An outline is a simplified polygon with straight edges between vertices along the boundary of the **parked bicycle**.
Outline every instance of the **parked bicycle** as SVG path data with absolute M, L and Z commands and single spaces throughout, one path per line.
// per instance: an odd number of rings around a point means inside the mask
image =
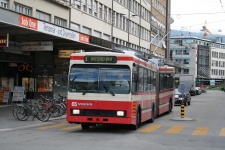
M 42 106 L 48 110 L 50 114 L 51 117 L 59 117 L 65 114 L 66 112 L 65 97 L 61 96 L 63 95 L 58 94 L 59 96 L 59 98 L 57 99 L 52 99 L 45 96 L 41 95 L 41 99 L 43 100 Z
M 33 121 L 35 117 L 36 119 L 37 117 L 37 119 L 44 122 L 49 120 L 50 116 L 50 115 L 47 109 L 43 108 L 40 104 L 36 103 L 38 102 L 32 103 L 32 100 L 27 100 L 27 102 L 21 105 L 17 105 L 13 110 L 13 113 L 14 117 L 22 121 L 26 121 L 30 116 L 33 116 Z

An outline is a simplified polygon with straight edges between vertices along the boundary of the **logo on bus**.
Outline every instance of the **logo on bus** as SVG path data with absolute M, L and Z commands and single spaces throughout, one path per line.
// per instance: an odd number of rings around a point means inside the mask
M 92 106 L 93 104 L 92 103 L 88 103 L 76 102 L 72 102 L 71 105 L 76 107 L 77 106 Z

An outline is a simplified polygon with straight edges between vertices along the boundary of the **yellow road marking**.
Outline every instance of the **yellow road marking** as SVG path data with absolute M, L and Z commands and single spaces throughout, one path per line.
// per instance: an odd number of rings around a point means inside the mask
M 162 126 L 160 125 L 154 125 L 150 126 L 138 131 L 139 132 L 152 132 L 160 128 Z
M 40 127 L 35 129 L 42 130 L 54 128 L 65 126 L 69 125 L 65 123 L 61 123 L 63 124 L 58 124 L 46 126 Z
M 225 136 L 225 128 L 222 128 L 220 134 L 220 136 Z
M 75 125 L 77 126 L 66 127 L 68 128 L 63 128 L 60 130 L 71 130 L 81 128 L 81 126 L 79 125 Z
M 186 126 L 174 126 L 172 127 L 166 131 L 166 133 L 173 134 L 177 134 L 181 132 L 185 127 Z
M 201 136 L 206 135 L 208 132 L 209 128 L 204 127 L 200 127 L 196 129 L 192 134 L 192 135 Z

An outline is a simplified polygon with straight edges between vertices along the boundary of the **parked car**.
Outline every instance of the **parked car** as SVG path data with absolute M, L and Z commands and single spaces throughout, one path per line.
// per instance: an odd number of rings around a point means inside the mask
M 189 92 L 191 96 L 195 96 L 196 94 L 196 90 L 190 90 Z
M 200 87 L 196 87 L 196 95 L 198 95 L 202 94 L 202 91 Z
M 175 89 L 175 96 L 174 94 L 175 101 L 175 105 L 178 104 L 182 104 L 182 103 L 186 106 L 191 104 L 191 96 L 189 92 L 183 93 L 182 95 L 182 93 L 177 90 L 179 89 Z

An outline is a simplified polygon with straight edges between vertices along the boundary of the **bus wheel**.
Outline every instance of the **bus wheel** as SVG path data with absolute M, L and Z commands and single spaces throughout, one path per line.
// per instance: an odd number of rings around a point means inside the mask
M 149 121 L 151 123 L 153 123 L 155 118 L 155 107 L 153 105 L 152 109 L 151 118 Z
M 81 127 L 83 130 L 91 128 L 90 127 L 90 125 L 86 123 L 81 123 Z
M 170 100 L 169 105 L 169 109 L 167 113 L 168 114 L 172 112 L 172 107 L 173 109 L 172 102 Z
M 136 125 L 131 125 L 131 129 L 133 130 L 137 130 L 141 125 L 141 117 L 139 109 L 137 112 L 136 119 Z

